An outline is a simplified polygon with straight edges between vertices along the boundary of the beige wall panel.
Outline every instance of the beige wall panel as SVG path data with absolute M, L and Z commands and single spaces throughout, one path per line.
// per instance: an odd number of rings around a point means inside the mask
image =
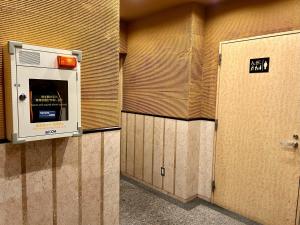
M 126 172 L 126 168 L 127 152 L 127 113 L 122 113 L 122 122 L 121 139 L 121 163 L 120 168 L 121 166 L 121 173 Z
M 103 189 L 104 187 L 103 194 L 103 225 L 119 225 L 119 192 L 120 170 L 120 131 L 112 131 L 104 133 L 104 157 L 103 161 L 104 165 Z
M 94 99 L 96 100 L 86 100 L 82 101 L 82 125 L 84 129 L 92 129 L 96 127 L 107 128 L 120 125 L 120 109 L 119 102 L 114 100 L 100 100 Z
M 189 118 L 201 118 L 201 92 L 202 72 L 203 62 L 204 40 L 204 35 L 205 15 L 204 8 L 199 5 L 195 5 L 193 8 L 192 18 L 192 22 L 191 47 L 191 67 L 189 97 Z
M 87 134 L 82 136 L 81 141 L 79 148 L 81 152 L 81 198 L 82 216 L 81 220 L 83 225 L 96 225 L 101 224 L 101 204 L 102 198 L 101 194 L 102 180 L 102 166 L 101 151 L 104 151 L 101 148 L 101 137 L 104 133 L 96 133 L 92 134 Z
M 205 40 L 204 57 L 203 72 L 201 86 L 202 97 L 201 100 L 201 117 L 208 118 L 215 118 L 216 95 L 216 91 L 218 67 L 218 57 L 219 41 L 232 40 L 240 38 L 266 34 L 292 30 L 300 29 L 300 0 L 286 0 L 282 1 L 278 0 L 269 1 L 263 0 L 265 1 L 235 1 L 213 6 L 207 9 L 207 19 L 205 27 Z
M 191 44 L 190 40 L 191 33 L 192 5 L 185 7 L 178 7 L 132 22 L 128 26 L 128 52 L 124 67 L 124 102 L 123 109 L 128 111 L 175 117 L 187 117 L 188 115 L 189 68 L 191 55 L 190 54 L 190 48 Z
M 22 213 L 22 185 L 21 162 L 21 150 L 22 146 L 20 145 L 1 144 L 0 147 L 0 209 L 0 224 L 7 225 L 5 224 L 14 225 L 19 225 L 23 224 Z
M 127 23 L 125 21 L 121 21 L 120 24 L 120 53 L 127 53 Z
M 127 165 L 126 163 L 127 168 L 126 172 L 130 175 L 134 176 L 134 172 L 135 146 L 135 114 L 127 114 Z
M 97 128 L 118 126 L 118 121 L 109 117 L 118 118 L 120 113 L 115 111 L 114 106 L 109 106 L 109 110 L 101 107 L 101 102 L 112 101 L 119 101 L 118 92 L 119 78 L 118 74 L 119 68 L 119 0 L 108 0 L 88 2 L 89 1 L 75 1 L 67 0 L 63 2 L 56 0 L 51 1 L 43 0 L 36 1 L 16 0 L 9 1 L 0 1 L 0 19 L 1 23 L 0 30 L 0 53 L 3 49 L 3 45 L 9 40 L 17 40 L 32 44 L 45 46 L 49 47 L 71 49 L 79 49 L 83 51 L 82 74 L 82 92 L 83 114 L 82 123 L 85 128 Z M 0 138 L 4 138 L 4 125 L 3 83 L 2 52 L 0 57 Z M 99 108 L 94 113 L 92 109 L 85 107 L 85 101 L 92 101 L 92 108 Z M 68 26 L 64 23 L 68 21 Z
M 27 207 L 27 220 L 29 225 L 43 224 L 44 225 L 53 225 L 53 205 L 52 172 L 52 140 L 45 140 L 47 141 L 30 142 L 25 144 L 26 175 L 26 185 Z
M 176 141 L 176 120 L 169 119 L 165 119 L 165 125 L 164 154 L 164 161 L 165 175 L 163 178 L 163 189 L 168 192 L 172 194 L 174 194 L 174 183 L 175 165 L 175 161 Z
M 212 178 L 213 164 L 214 139 L 215 131 L 215 124 L 214 122 L 206 121 L 201 121 L 200 128 L 200 140 L 199 163 L 199 168 L 198 189 L 198 193 L 199 197 L 209 201 L 211 200 L 211 196 L 212 192 L 211 187 Z
M 142 180 L 143 178 L 144 157 L 144 116 L 142 115 L 136 115 L 135 132 L 135 168 L 134 166 L 135 172 L 135 177 Z
M 79 218 L 79 201 L 78 190 L 79 182 L 78 177 L 79 173 L 78 164 L 78 138 L 64 138 L 55 140 L 56 160 L 56 182 L 57 204 L 57 225 L 71 225 L 78 224 Z
M 191 121 L 189 122 L 188 135 L 188 145 L 186 166 L 187 166 L 186 176 L 187 178 L 186 182 L 187 182 L 186 192 L 187 198 L 190 198 L 197 195 L 198 191 L 198 176 L 199 156 L 200 134 L 200 127 L 201 121 Z
M 153 184 L 155 187 L 162 188 L 162 183 L 161 168 L 163 165 L 164 145 L 164 118 L 155 117 L 154 120 L 154 134 L 153 161 Z
M 154 132 L 154 117 L 150 116 L 145 116 L 145 120 L 144 127 L 145 125 L 144 132 L 145 132 L 144 135 L 144 181 L 150 184 L 152 184 L 153 168 L 153 152 Z
M 188 134 L 188 122 L 186 121 L 177 121 L 177 125 L 176 144 L 176 158 L 175 179 L 175 195 L 184 199 L 188 197 L 187 192 L 187 179 L 188 147 L 189 143 Z

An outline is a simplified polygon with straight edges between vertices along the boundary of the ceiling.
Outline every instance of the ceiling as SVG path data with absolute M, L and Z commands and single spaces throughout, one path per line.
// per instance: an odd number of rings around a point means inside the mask
M 189 2 L 198 2 L 204 4 L 214 4 L 225 0 L 120 0 L 120 7 L 121 19 L 124 20 L 133 20 L 153 13 L 170 7 Z

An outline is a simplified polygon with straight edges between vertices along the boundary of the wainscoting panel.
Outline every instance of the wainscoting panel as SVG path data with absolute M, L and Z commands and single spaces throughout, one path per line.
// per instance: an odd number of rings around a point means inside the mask
M 19 225 L 33 225 L 37 224 L 50 225 L 119 225 L 119 183 L 120 159 L 119 155 L 120 151 L 120 131 L 108 131 L 90 134 L 86 134 L 81 137 L 56 139 L 28 143 L 19 145 L 5 144 L 0 144 L 0 224 Z
M 184 202 L 191 200 L 198 196 L 209 201 L 211 197 L 211 191 L 213 152 L 214 122 L 204 121 L 186 121 L 124 112 L 122 115 L 122 124 L 121 163 L 122 168 L 121 173 L 125 175 Z

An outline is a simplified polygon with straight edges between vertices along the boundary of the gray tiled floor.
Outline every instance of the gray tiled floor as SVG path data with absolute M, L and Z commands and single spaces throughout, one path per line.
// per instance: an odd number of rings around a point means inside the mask
M 194 225 L 230 225 L 257 224 L 227 211 L 211 205 L 202 201 L 195 201 L 189 204 L 181 204 L 163 195 L 156 193 L 154 193 L 141 185 L 137 185 L 135 182 L 122 179 L 121 184 L 120 211 L 120 224 L 123 225 Z

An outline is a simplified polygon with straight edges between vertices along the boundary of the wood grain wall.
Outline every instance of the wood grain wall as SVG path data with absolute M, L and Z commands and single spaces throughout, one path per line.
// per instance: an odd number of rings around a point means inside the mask
M 20 145 L 0 144 L 0 224 L 7 225 L 39 225 L 119 225 L 119 169 L 120 131 L 105 132 L 85 135 L 79 138 L 67 138 L 34 142 Z
M 120 53 L 122 54 L 126 54 L 127 52 L 127 33 L 128 35 L 127 27 L 127 23 L 125 21 L 121 21 L 120 24 Z
M 216 97 L 216 93 L 218 66 L 218 62 L 219 42 L 227 40 L 232 40 L 247 37 L 293 30 L 300 29 L 300 0 L 256 0 L 254 1 L 234 1 L 209 7 L 206 11 L 205 38 L 203 57 L 204 55 L 203 68 L 201 86 L 201 117 L 210 118 L 215 118 Z
M 128 56 L 125 63 L 124 78 L 124 111 L 182 118 L 203 118 L 214 119 L 216 103 L 216 80 L 218 69 L 218 56 L 219 42 L 227 40 L 291 30 L 300 29 L 300 0 L 268 0 L 240 1 L 236 0 L 210 6 L 203 9 L 200 5 L 192 4 L 183 5 L 130 23 L 128 31 Z
M 119 101 L 118 94 L 119 76 L 118 72 L 119 68 L 119 0 L 90 1 L 68 0 L 64 1 L 54 0 L 50 1 L 44 0 L 37 1 L 17 0 L 11 1 L 0 1 L 0 112 L 0 138 L 5 138 L 4 127 L 5 127 L 4 118 L 3 71 L 2 49 L 4 44 L 9 40 L 16 40 L 36 45 L 40 45 L 49 47 L 69 49 L 79 49 L 83 51 L 82 74 L 82 123 L 84 129 L 111 127 L 119 125 Z
M 204 199 L 211 200 L 211 188 L 214 132 L 214 122 L 204 121 L 187 121 L 171 119 L 128 113 L 122 113 L 121 152 L 121 173 L 126 176 L 134 179 L 157 190 L 176 198 L 181 201 L 185 202 L 199 196 Z M 161 176 L 161 167 L 165 167 L 165 176 Z
M 137 21 L 129 23 L 128 28 L 128 52 L 124 67 L 124 99 L 123 110 L 128 111 L 183 118 L 190 118 L 189 105 L 191 75 L 193 78 L 193 87 L 199 83 L 195 81 L 201 79 L 201 75 L 196 68 L 202 64 L 197 61 L 201 55 L 199 51 L 202 47 L 197 44 L 202 42 L 202 28 L 198 27 L 202 25 L 201 17 L 203 13 L 196 4 L 188 4 L 188 5 L 177 7 L 171 9 Z M 196 104 L 191 100 L 193 112 L 197 110 Z M 196 96 L 195 87 L 190 96 Z M 191 67 L 193 67 L 193 76 L 191 71 Z

